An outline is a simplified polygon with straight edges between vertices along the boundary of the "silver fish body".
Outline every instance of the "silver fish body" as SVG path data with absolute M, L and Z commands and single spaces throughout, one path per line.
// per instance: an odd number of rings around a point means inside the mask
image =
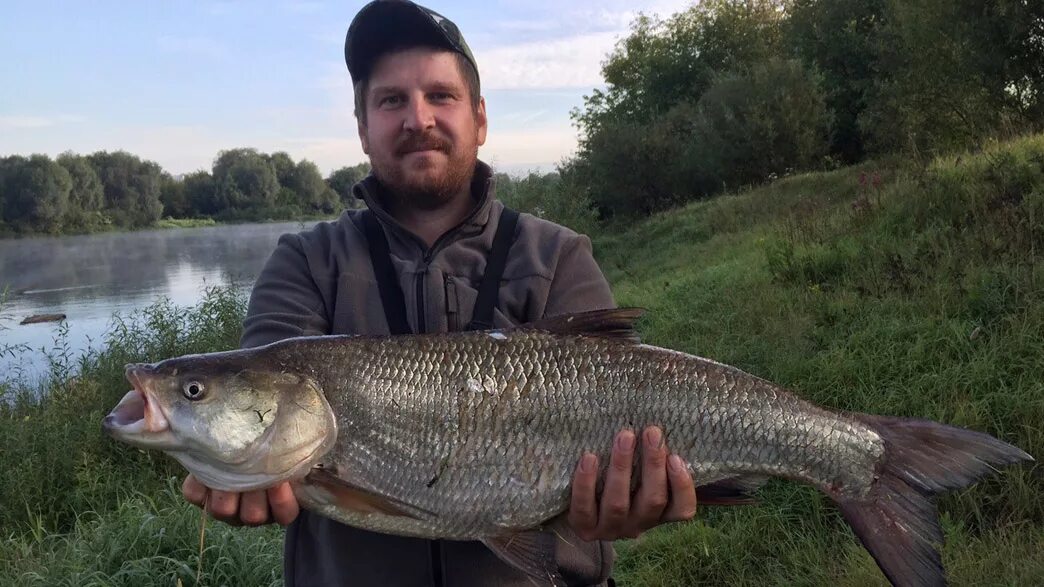
M 868 492 L 884 449 L 881 437 L 866 424 L 816 407 L 763 380 L 726 365 L 652 346 L 623 344 L 605 338 L 563 337 L 541 332 L 437 334 L 416 339 L 359 337 L 342 341 L 315 339 L 307 353 L 329 357 L 328 367 L 315 373 L 338 419 L 338 438 L 322 464 L 370 491 L 391 496 L 433 514 L 419 518 L 339 511 L 331 507 L 322 513 L 347 523 L 383 532 L 452 539 L 470 539 L 538 525 L 566 509 L 575 465 L 585 450 L 599 454 L 601 463 L 608 463 L 607 453 L 618 430 L 655 424 L 663 428 L 669 448 L 684 458 L 698 486 L 750 475 L 790 477 L 830 491 L 856 496 Z
M 938 585 L 945 581 L 937 545 L 943 541 L 934 503 L 935 494 L 969 485 L 999 466 L 1033 459 L 1028 454 L 988 435 L 928 421 L 861 414 L 842 414 L 815 406 L 765 380 L 711 360 L 638 343 L 632 328 L 639 311 L 620 309 L 569 315 L 510 330 L 391 337 L 331 336 L 288 339 L 261 348 L 175 358 L 151 365 L 128 365 L 128 377 L 135 386 L 105 420 L 105 427 L 119 440 L 169 452 L 210 487 L 241 492 L 291 480 L 300 504 L 323 515 L 365 529 L 410 536 L 483 541 L 502 558 L 545 583 L 562 584 L 554 563 L 555 526 L 568 506 L 573 471 L 583 452 L 594 452 L 605 465 L 614 436 L 623 428 L 662 427 L 669 449 L 683 458 L 701 496 L 741 496 L 771 475 L 811 484 L 830 496 L 893 584 Z

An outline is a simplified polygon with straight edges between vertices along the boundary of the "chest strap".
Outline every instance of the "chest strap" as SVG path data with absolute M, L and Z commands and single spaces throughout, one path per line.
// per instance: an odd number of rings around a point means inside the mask
M 391 261 L 390 252 L 386 237 L 375 215 L 369 210 L 364 210 L 361 215 L 365 235 L 368 242 L 371 261 L 390 333 L 395 335 L 412 333 L 407 321 L 405 298 Z M 507 260 L 507 254 L 513 242 L 519 214 L 505 206 L 500 217 L 477 296 L 472 321 L 467 325 L 466 330 L 492 329 L 494 309 L 497 304 L 500 283 Z
M 369 209 L 362 212 L 362 219 L 365 235 L 368 242 L 371 262 L 376 279 L 389 330 L 392 335 L 400 335 L 412 333 L 407 321 L 405 299 L 392 264 L 388 244 L 384 233 L 375 215 Z

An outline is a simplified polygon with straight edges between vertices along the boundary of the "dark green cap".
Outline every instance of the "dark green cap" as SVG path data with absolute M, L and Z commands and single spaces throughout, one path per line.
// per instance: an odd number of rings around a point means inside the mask
M 389 51 L 417 46 L 428 46 L 441 47 L 464 55 L 478 73 L 477 64 L 459 29 L 453 22 L 432 10 L 407 0 L 374 0 L 361 9 L 350 24 L 345 41 L 345 60 L 354 84 L 368 77 L 374 64 L 378 58 Z

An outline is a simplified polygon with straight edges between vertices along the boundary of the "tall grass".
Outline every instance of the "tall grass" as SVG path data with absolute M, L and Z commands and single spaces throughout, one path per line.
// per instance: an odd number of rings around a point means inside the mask
M 1044 136 L 1036 136 L 916 167 L 892 162 L 787 178 L 762 188 L 684 207 L 628 226 L 616 225 L 595 235 L 595 250 L 620 303 L 650 309 L 641 326 L 645 341 L 715 358 L 785 385 L 808 399 L 840 409 L 930 418 L 989 432 L 1041 457 L 1044 444 Z M 102 351 L 78 360 L 80 375 L 70 377 L 68 361 L 58 361 L 44 390 L 9 383 L 0 415 L 0 583 L 39 585 L 193 585 L 197 559 L 199 512 L 182 501 L 176 484 L 183 474 L 168 458 L 110 441 L 101 434 L 99 421 L 126 390 L 124 363 L 234 347 L 238 337 L 244 302 L 230 290 L 214 289 L 196 308 L 180 309 L 163 302 L 116 324 Z M 885 580 L 827 500 L 809 488 L 775 481 L 759 493 L 762 505 L 731 509 L 702 509 L 694 522 L 661 528 L 621 545 L 617 575 L 623 585 L 879 585 Z M 1044 585 L 1044 487 L 1039 467 L 1020 467 L 943 500 L 941 507 L 947 539 L 943 557 L 955 585 Z M 211 523 L 203 566 L 205 584 L 264 585 L 280 582 L 280 530 L 235 528 Z
M 620 303 L 650 308 L 642 329 L 646 341 L 715 358 L 777 382 L 818 403 L 847 410 L 929 418 L 989 432 L 1041 457 L 1044 447 L 1044 136 L 1034 136 L 1008 144 L 990 145 L 980 153 L 938 160 L 926 168 L 867 166 L 786 179 L 752 191 L 682 208 L 595 240 L 596 249 Z M 765 506 L 727 511 L 706 510 L 695 524 L 662 529 L 623 547 L 620 575 L 628 583 L 658 585 L 725 584 L 861 584 L 881 582 L 881 575 L 824 498 L 809 489 L 776 484 L 762 493 Z M 941 501 L 950 543 L 944 554 L 955 584 L 1044 584 L 1044 490 L 1039 467 L 1016 468 Z

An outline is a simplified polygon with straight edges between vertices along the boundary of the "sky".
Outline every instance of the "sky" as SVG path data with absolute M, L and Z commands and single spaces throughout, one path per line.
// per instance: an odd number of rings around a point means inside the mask
M 3 0 L 0 44 L 0 155 L 125 150 L 158 163 L 174 175 L 210 168 L 219 150 L 250 146 L 264 152 L 287 151 L 296 161 L 304 157 L 318 164 L 323 173 L 367 160 L 360 147 L 352 107 L 351 83 L 343 58 L 344 35 L 352 18 L 365 1 L 225 1 L 151 0 L 147 1 Z M 548 171 L 576 150 L 576 131 L 568 116 L 596 88 L 603 87 L 600 65 L 640 12 L 665 17 L 692 4 L 692 0 L 435 0 L 423 3 L 458 24 L 476 57 L 490 124 L 488 139 L 479 156 L 503 172 Z

